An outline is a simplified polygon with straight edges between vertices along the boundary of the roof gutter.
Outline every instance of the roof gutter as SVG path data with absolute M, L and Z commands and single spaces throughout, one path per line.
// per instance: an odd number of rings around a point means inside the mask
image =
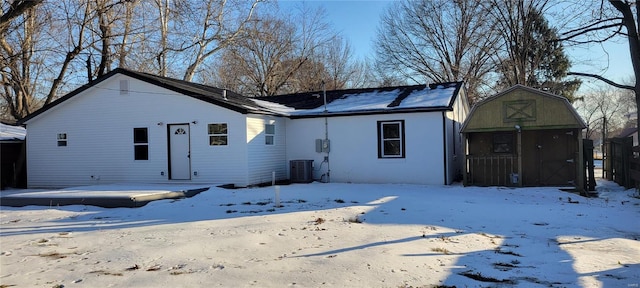
M 442 106 L 437 107 L 421 108 L 388 109 L 378 110 L 345 111 L 347 112 L 332 112 L 325 114 L 322 112 L 310 114 L 291 114 L 287 116 L 292 119 L 309 118 L 335 117 L 344 116 L 367 115 L 389 114 L 402 113 L 409 113 L 432 112 L 447 111 L 451 111 L 454 109 L 452 107 Z

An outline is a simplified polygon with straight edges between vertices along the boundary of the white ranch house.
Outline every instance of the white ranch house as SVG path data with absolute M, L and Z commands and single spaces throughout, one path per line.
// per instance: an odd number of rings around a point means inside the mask
M 27 128 L 27 163 L 29 187 L 63 187 L 109 183 L 166 183 L 231 184 L 242 187 L 270 182 L 274 173 L 278 180 L 298 180 L 367 183 L 449 184 L 461 176 L 463 155 L 459 130 L 469 111 L 467 99 L 461 82 L 381 88 L 341 90 L 254 98 L 249 98 L 219 88 L 122 69 L 118 69 L 64 96 L 22 120 Z

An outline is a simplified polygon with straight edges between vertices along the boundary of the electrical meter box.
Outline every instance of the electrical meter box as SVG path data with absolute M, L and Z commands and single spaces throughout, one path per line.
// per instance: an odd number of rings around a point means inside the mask
M 316 143 L 315 141 L 316 147 L 316 151 L 317 153 L 330 152 L 330 140 L 328 139 L 316 139 Z

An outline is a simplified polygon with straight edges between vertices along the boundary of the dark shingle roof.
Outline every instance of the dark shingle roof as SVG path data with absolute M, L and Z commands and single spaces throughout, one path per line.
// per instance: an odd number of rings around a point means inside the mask
M 19 121 L 23 123 L 58 105 L 116 74 L 122 74 L 178 93 L 177 97 L 185 96 L 195 98 L 219 106 L 244 114 L 253 113 L 284 116 L 289 116 L 293 118 L 304 117 L 316 117 L 322 113 L 324 102 L 321 91 L 274 96 L 250 98 L 228 90 L 223 94 L 224 89 L 161 76 L 118 68 L 54 101 Z M 347 115 L 367 113 L 382 113 L 408 111 L 429 111 L 450 110 L 452 105 L 462 86 L 462 81 L 436 84 L 375 88 L 336 90 L 326 92 L 328 106 L 332 115 Z M 277 109 L 279 104 L 283 109 Z
M 243 114 L 250 113 L 275 114 L 265 109 L 264 109 L 248 98 L 232 91 L 226 91 L 226 99 L 223 95 L 223 89 L 218 88 L 201 84 L 194 83 L 182 80 L 159 76 L 146 73 L 133 71 L 121 68 L 118 68 L 93 81 L 69 93 L 45 106 L 19 121 L 19 123 L 23 123 L 58 105 L 116 74 L 122 74 L 172 91 L 232 110 Z
M 358 114 L 369 114 L 399 112 L 417 112 L 451 110 L 452 106 L 462 87 L 462 81 L 436 84 L 389 87 L 339 90 L 326 91 L 327 113 L 323 111 L 324 100 L 322 91 L 320 91 L 253 98 L 259 101 L 265 101 L 282 105 L 281 111 L 293 118 L 327 116 L 338 116 Z

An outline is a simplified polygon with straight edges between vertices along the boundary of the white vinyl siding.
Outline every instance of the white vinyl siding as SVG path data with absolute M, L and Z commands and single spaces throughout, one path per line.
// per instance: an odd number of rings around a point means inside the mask
M 250 115 L 247 120 L 248 157 L 249 161 L 248 166 L 249 182 L 254 184 L 271 182 L 273 172 L 276 172 L 276 180 L 288 179 L 286 156 L 286 137 L 285 118 L 259 115 Z M 272 135 L 274 137 L 273 141 L 274 145 L 265 145 L 266 127 L 271 125 L 276 133 Z
M 438 112 L 385 114 L 341 117 L 328 117 L 328 137 L 331 142 L 331 149 L 329 154 L 330 176 L 331 182 L 375 183 L 396 183 L 440 185 L 444 184 L 443 137 L 442 112 Z M 287 160 L 300 160 L 305 159 L 314 160 L 314 179 L 320 179 L 326 171 L 327 164 L 323 164 L 324 158 L 327 154 L 315 152 L 315 139 L 323 139 L 325 131 L 324 118 L 312 118 L 308 119 L 290 119 L 287 123 L 287 141 L 297 145 L 287 145 Z M 378 158 L 378 130 L 376 126 L 379 121 L 397 121 L 399 118 L 404 120 L 406 158 Z
M 64 187 L 108 183 L 127 182 L 150 183 L 173 183 L 168 178 L 168 159 L 167 130 L 168 124 L 188 124 L 191 128 L 191 171 L 198 173 L 188 183 L 194 183 L 247 185 L 247 161 L 245 128 L 246 124 L 245 115 L 189 97 L 180 95 L 175 92 L 122 75 L 118 74 L 101 82 L 27 122 L 29 133 L 27 141 L 28 187 Z M 148 127 L 149 161 L 134 161 L 133 128 Z M 229 145 L 211 149 L 206 123 L 223 123 L 228 123 L 228 137 Z M 68 137 L 68 147 L 59 147 L 51 141 L 56 141 L 58 133 L 66 133 Z M 128 94 L 120 95 L 120 80 L 128 80 Z

